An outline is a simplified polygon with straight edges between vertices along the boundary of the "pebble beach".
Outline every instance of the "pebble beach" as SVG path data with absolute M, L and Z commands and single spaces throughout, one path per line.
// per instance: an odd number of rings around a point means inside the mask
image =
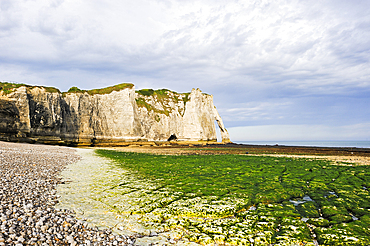
M 58 183 L 62 182 L 59 175 L 66 166 L 79 160 L 79 157 L 73 148 L 54 146 L 0 142 L 0 246 L 7 245 L 87 245 L 134 245 L 135 241 L 135 236 L 115 235 L 110 229 L 100 230 L 95 227 L 90 227 L 84 222 L 76 219 L 73 211 L 62 209 L 56 209 L 54 205 L 58 202 L 55 188 Z

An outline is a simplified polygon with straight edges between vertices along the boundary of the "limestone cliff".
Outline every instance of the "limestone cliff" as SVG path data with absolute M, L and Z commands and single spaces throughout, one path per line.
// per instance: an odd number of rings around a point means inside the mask
M 217 141 L 215 121 L 217 121 L 224 142 L 229 142 L 229 136 L 213 103 L 213 96 L 202 93 L 199 89 L 194 89 L 189 93 L 178 93 L 167 90 L 142 90 L 136 91 L 133 84 L 123 84 L 98 90 L 83 91 L 76 88 L 66 93 L 62 93 L 53 88 L 0 83 L 0 140 L 21 141 L 74 145 L 80 144 L 89 145 L 107 143 L 111 144 L 134 141 L 165 141 L 171 139 L 194 141 Z

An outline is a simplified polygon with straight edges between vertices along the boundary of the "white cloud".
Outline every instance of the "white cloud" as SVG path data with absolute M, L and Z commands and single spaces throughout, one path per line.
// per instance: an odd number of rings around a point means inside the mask
M 222 111 L 225 120 L 232 121 L 236 121 L 243 122 L 247 121 L 252 122 L 258 120 L 258 121 L 265 120 L 269 120 L 273 119 L 276 120 L 285 118 L 285 115 L 281 115 L 284 111 L 283 108 L 289 107 L 291 103 L 289 102 L 278 102 L 253 102 L 242 104 L 237 105 L 242 107 L 232 108 L 228 108 Z
M 215 75 L 215 83 L 221 78 L 238 74 L 242 76 L 249 75 L 256 80 L 268 83 L 276 80 L 277 76 L 290 86 L 297 86 L 297 77 L 301 88 L 314 88 L 319 84 L 333 85 L 338 83 L 338 78 L 345 79 L 346 83 L 367 84 L 368 72 L 363 69 L 369 58 L 367 41 L 370 34 L 365 25 L 369 18 L 347 16 L 337 10 L 338 6 L 295 1 L 250 1 L 246 3 L 241 1 L 150 1 L 146 0 L 130 1 L 104 1 L 70 0 L 48 1 L 38 0 L 32 1 L 18 0 L 6 5 L 0 15 L 8 17 L 1 19 L 1 25 L 8 26 L 15 22 L 12 33 L 1 39 L 2 57 L 23 61 L 52 61 L 58 63 L 73 62 L 85 69 L 84 65 L 99 66 L 103 62 L 118 69 L 125 68 L 129 72 L 138 74 L 144 70 L 156 70 L 171 74 L 168 79 L 182 79 L 184 74 L 191 72 L 203 79 L 201 71 L 206 70 L 206 76 Z M 352 57 L 348 59 L 350 53 Z
M 313 1 L 261 0 L 247 1 L 203 0 L 199 1 L 165 0 L 31 0 L 0 0 L 0 79 L 35 84 L 53 85 L 65 90 L 74 85 L 85 89 L 102 87 L 122 82 L 133 82 L 137 88 L 167 88 L 179 91 L 190 91 L 194 86 L 214 95 L 216 105 L 225 119 L 226 126 L 266 124 L 317 124 L 353 124 L 354 118 L 361 122 L 370 122 L 366 105 L 366 93 L 370 93 L 370 24 L 370 1 Z M 342 119 L 343 114 L 360 107 L 350 118 Z M 355 98 L 348 107 L 344 102 L 347 97 Z

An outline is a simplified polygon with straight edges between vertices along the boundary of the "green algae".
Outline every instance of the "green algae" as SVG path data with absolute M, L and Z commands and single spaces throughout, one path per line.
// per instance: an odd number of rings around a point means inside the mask
M 154 227 L 157 231 L 184 230 L 183 238 L 203 244 L 216 243 L 224 243 L 234 245 L 264 245 L 268 244 L 285 245 L 299 244 L 314 245 L 317 240 L 320 244 L 337 245 L 348 243 L 348 245 L 365 245 L 370 243 L 369 220 L 369 191 L 363 188 L 368 186 L 368 166 L 344 166 L 332 165 L 329 161 L 299 158 L 265 157 L 230 155 L 184 156 L 169 156 L 97 150 L 98 154 L 113 159 L 123 170 L 129 170 L 143 180 L 157 183 L 158 188 L 142 190 L 141 200 L 128 211 L 134 214 L 141 214 L 141 221 L 144 225 Z M 352 232 L 344 234 L 343 227 Z M 123 214 L 125 209 L 118 209 Z M 111 191 L 116 194 L 115 188 Z
M 80 163 L 67 176 L 74 182 L 66 182 L 60 205 L 67 203 L 89 221 L 96 225 L 110 227 L 117 232 L 139 232 L 147 235 L 152 231 L 162 234 L 176 232 L 178 238 L 204 244 L 257 245 L 295 245 L 299 244 L 314 245 L 316 239 L 320 245 L 369 245 L 370 208 L 367 204 L 369 194 L 367 189 L 362 188 L 367 184 L 362 178 L 354 179 L 350 177 L 363 177 L 368 170 L 367 166 L 335 166 L 326 161 L 301 159 L 228 155 L 217 156 L 168 156 L 128 153 L 98 150 L 98 154 L 110 157 L 115 163 L 106 163 L 95 156 L 84 163 Z

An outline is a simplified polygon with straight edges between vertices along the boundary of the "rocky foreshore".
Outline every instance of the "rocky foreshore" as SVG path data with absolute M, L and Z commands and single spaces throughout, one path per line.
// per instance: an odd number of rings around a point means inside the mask
M 54 206 L 57 202 L 55 186 L 62 181 L 58 176 L 63 169 L 69 164 L 77 161 L 79 157 L 73 149 L 65 147 L 11 143 L 0 142 L 0 245 L 97 245 L 127 245 L 134 244 L 135 238 L 122 235 L 115 235 L 109 230 L 100 230 L 96 228 L 88 227 L 87 223 L 77 220 L 74 216 L 72 211 L 56 209 Z

